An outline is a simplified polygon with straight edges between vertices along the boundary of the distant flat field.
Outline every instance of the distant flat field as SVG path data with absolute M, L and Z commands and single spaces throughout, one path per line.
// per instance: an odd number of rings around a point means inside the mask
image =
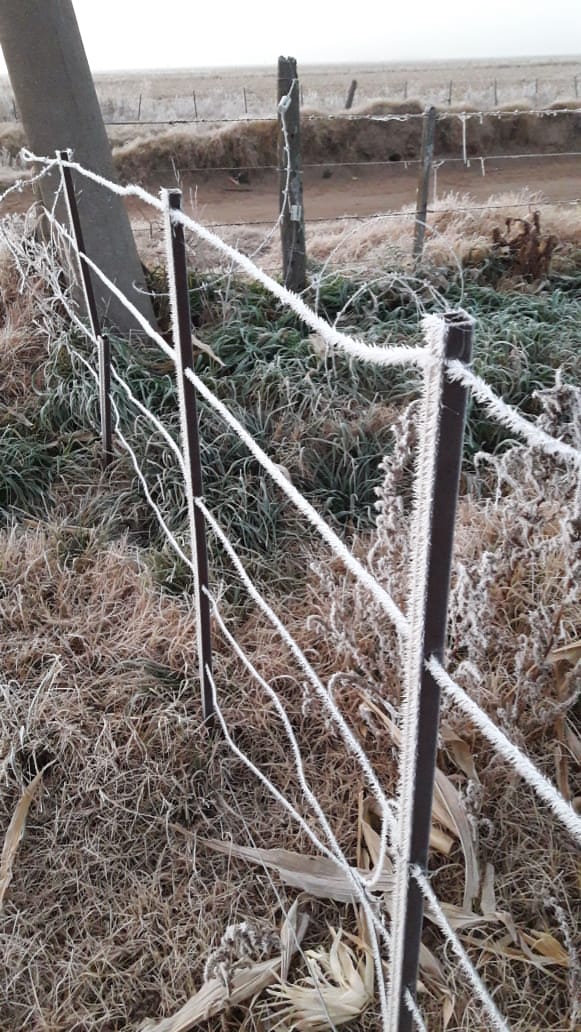
M 581 96 L 581 56 L 463 61 L 333 65 L 298 65 L 303 107 L 329 112 L 342 110 L 351 81 L 357 79 L 354 107 L 360 107 L 378 98 L 396 101 L 416 99 L 423 103 L 468 105 L 486 109 L 522 101 L 540 106 Z M 106 117 L 151 119 L 164 118 L 206 118 L 267 117 L 273 115 L 276 96 L 276 63 L 275 59 L 270 67 L 261 67 L 128 72 L 97 75 L 96 82 Z

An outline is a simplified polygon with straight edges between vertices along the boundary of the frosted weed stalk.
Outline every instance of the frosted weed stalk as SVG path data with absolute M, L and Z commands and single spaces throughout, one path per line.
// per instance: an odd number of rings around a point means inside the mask
M 459 507 L 449 618 L 447 665 L 454 676 L 516 744 L 526 752 L 567 798 L 581 802 L 579 704 L 581 684 L 575 649 L 567 660 L 556 649 L 580 637 L 581 565 L 581 493 L 571 468 L 525 445 L 512 444 L 496 455 L 478 455 L 479 490 L 462 494 Z M 509 937 L 470 935 L 470 944 L 480 949 L 479 970 L 488 985 L 501 984 L 496 999 L 502 1012 L 519 1015 L 512 1027 L 526 1029 L 542 1009 L 548 1027 L 560 1027 L 565 1014 L 573 1029 L 578 1008 L 578 962 L 571 944 L 580 937 L 581 928 L 569 905 L 577 890 L 577 869 L 571 844 L 533 797 L 472 727 L 443 700 L 440 763 L 458 784 L 476 837 L 481 872 L 491 864 L 495 880 L 496 910 L 510 914 L 536 942 L 542 933 L 550 933 L 568 961 L 569 979 L 559 976 L 548 960 L 534 964 L 529 953 L 523 972 Z M 366 717 L 370 739 L 377 731 L 370 701 L 390 714 L 398 706 L 400 686 L 393 658 L 399 644 L 378 610 L 335 569 L 318 562 L 312 587 L 311 625 L 342 672 L 334 676 L 335 695 L 343 706 Z M 378 492 L 377 538 L 368 550 L 368 561 L 375 575 L 401 605 L 405 596 L 409 547 L 408 532 L 417 403 L 411 403 L 396 425 L 394 451 L 383 463 L 384 479 Z M 567 383 L 558 371 L 554 386 L 538 392 L 538 426 L 577 447 L 581 444 L 581 389 Z M 433 863 L 435 889 L 441 898 L 454 899 L 459 887 L 459 857 L 453 852 L 445 866 Z M 361 538 L 357 547 L 364 553 L 367 539 Z

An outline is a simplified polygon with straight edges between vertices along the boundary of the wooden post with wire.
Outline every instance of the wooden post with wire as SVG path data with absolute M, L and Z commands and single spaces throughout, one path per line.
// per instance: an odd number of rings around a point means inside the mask
M 429 189 L 434 155 L 435 133 L 437 114 L 437 109 L 432 105 L 424 113 L 420 163 L 416 201 L 416 216 L 413 249 L 413 257 L 416 262 L 420 262 L 423 250 L 425 235 Z
M 425 600 L 423 653 L 424 661 L 434 657 L 442 664 L 444 657 L 453 544 L 458 492 L 462 460 L 465 419 L 468 391 L 464 385 L 447 378 L 444 370 L 442 386 L 435 467 L 426 596 Z M 440 687 L 424 665 L 421 672 L 416 756 L 413 775 L 414 783 L 410 848 L 410 863 L 405 924 L 401 991 L 397 1032 L 412 1032 L 415 1023 L 405 997 L 409 992 L 415 1001 L 424 907 L 423 893 L 411 870 L 416 866 L 426 875 L 427 868 L 438 741 L 440 693 Z M 463 311 L 443 315 L 447 324 L 443 358 L 469 364 L 472 356 L 473 322 Z
M 78 261 L 81 284 L 88 316 L 94 338 L 97 342 L 98 350 L 100 413 L 102 444 L 102 469 L 106 469 L 113 459 L 111 395 L 111 367 L 110 344 L 108 336 L 103 333 L 93 286 L 89 269 L 84 259 L 85 245 L 75 192 L 71 169 L 63 163 L 71 161 L 71 152 L 67 150 L 57 150 L 56 155 L 59 161 L 62 182 L 69 219 L 71 234 L 75 242 L 75 251 Z
M 300 142 L 300 92 L 296 59 L 279 57 L 278 66 L 278 111 L 279 131 L 280 215 L 283 281 L 285 286 L 296 292 L 301 292 L 306 287 L 306 256 Z
M 167 190 L 168 206 L 165 230 L 168 243 L 168 276 L 172 301 L 176 308 L 173 314 L 174 332 L 178 338 L 174 341 L 182 442 L 188 511 L 190 520 L 192 561 L 194 571 L 197 617 L 197 638 L 203 717 L 209 727 L 213 726 L 215 712 L 212 679 L 212 656 L 208 564 L 205 521 L 203 513 L 196 504 L 196 499 L 203 497 L 203 486 L 195 386 L 184 373 L 194 368 L 193 350 L 185 241 L 183 225 L 171 218 L 171 212 L 181 212 L 182 192 L 178 189 Z

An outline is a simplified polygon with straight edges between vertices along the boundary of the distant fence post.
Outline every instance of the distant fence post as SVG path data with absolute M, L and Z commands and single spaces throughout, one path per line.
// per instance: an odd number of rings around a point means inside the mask
M 447 378 L 444 372 L 441 394 L 440 414 L 438 431 L 424 618 L 423 661 L 435 656 L 442 664 L 444 658 L 450 578 L 458 492 L 461 468 L 468 388 Z M 398 1032 L 413 1032 L 413 1019 L 405 998 L 408 991 L 415 1000 L 424 906 L 423 894 L 410 869 L 417 866 L 425 875 L 427 867 L 438 740 L 440 688 L 424 665 L 421 672 L 416 754 L 412 779 L 414 783 L 406 916 L 403 931 L 403 957 Z M 462 312 L 453 312 L 443 316 L 447 324 L 444 348 L 444 360 L 458 360 L 466 364 L 472 360 L 473 322 Z
M 452 102 L 453 88 L 453 83 L 452 79 L 449 83 L 448 95 L 448 99 L 447 100 L 448 106 L 451 106 Z
M 296 59 L 279 57 L 278 70 L 279 165 L 280 173 L 280 205 L 283 283 L 291 290 L 301 292 L 306 285 L 306 258 L 300 142 L 300 94 Z
M 246 115 L 248 114 L 248 110 L 247 95 L 245 87 L 243 85 L 242 89 L 243 95 L 243 100 L 245 113 Z
M 192 96 L 193 100 L 194 110 L 195 119 L 198 120 L 198 112 L 197 105 L 196 94 L 195 90 L 192 90 Z
M 81 223 L 74 188 L 71 169 L 62 163 L 71 160 L 71 151 L 56 150 L 56 154 L 59 161 L 62 181 L 72 235 L 75 241 L 81 282 L 87 311 L 93 335 L 98 344 L 100 413 L 102 444 L 102 468 L 106 469 L 113 459 L 111 397 L 111 383 L 110 370 L 111 364 L 109 339 L 102 331 L 92 282 L 89 270 L 83 258 L 85 247 Z
M 424 115 L 421 148 L 420 167 L 417 190 L 416 207 L 416 217 L 413 250 L 413 257 L 418 263 L 422 255 L 425 236 L 429 189 L 434 154 L 435 134 L 437 111 L 436 107 L 432 106 L 427 108 Z
M 356 91 L 358 85 L 357 80 L 353 79 L 351 83 L 348 92 L 345 104 L 345 110 L 351 109 L 353 104 Z
M 182 442 L 186 481 L 186 490 L 191 536 L 191 545 L 197 612 L 197 641 L 203 716 L 208 725 L 213 724 L 214 710 L 213 691 L 211 679 L 212 665 L 209 587 L 205 519 L 194 500 L 202 497 L 203 488 L 195 386 L 185 375 L 185 369 L 193 370 L 193 351 L 185 242 L 183 226 L 171 219 L 171 211 L 181 211 L 181 190 L 166 190 L 168 202 L 165 228 L 168 258 L 168 277 L 172 301 L 174 333 L 178 336 L 174 341 Z

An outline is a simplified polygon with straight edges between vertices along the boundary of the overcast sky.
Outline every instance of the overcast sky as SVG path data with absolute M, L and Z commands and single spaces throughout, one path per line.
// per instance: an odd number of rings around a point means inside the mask
M 481 0 L 473 5 L 465 0 L 416 0 L 391 4 L 386 0 L 288 0 L 282 3 L 271 0 L 107 0 L 73 0 L 91 66 L 94 70 L 197 67 L 250 64 L 273 64 L 279 54 L 292 55 L 301 63 L 456 59 L 513 56 L 568 55 L 581 53 L 581 0 Z

